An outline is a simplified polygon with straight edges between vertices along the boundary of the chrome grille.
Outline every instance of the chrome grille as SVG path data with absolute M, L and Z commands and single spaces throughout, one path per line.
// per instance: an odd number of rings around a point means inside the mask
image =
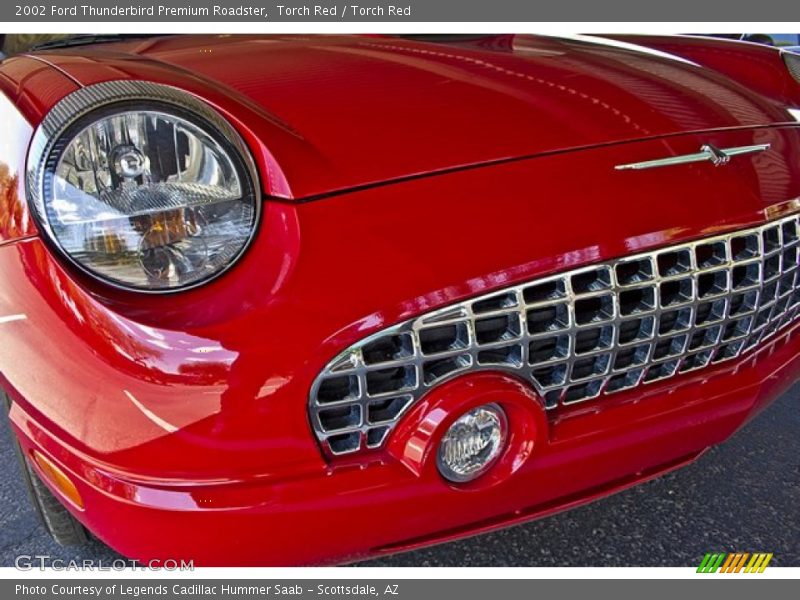
M 337 455 L 380 446 L 403 413 L 430 388 L 460 373 L 482 370 L 505 370 L 528 379 L 550 409 L 619 392 L 735 358 L 793 321 L 798 311 L 798 216 L 792 216 L 763 226 L 717 236 L 570 271 L 501 290 L 431 312 L 389 328 L 351 346 L 327 365 L 312 385 L 309 408 L 314 431 L 328 452 Z

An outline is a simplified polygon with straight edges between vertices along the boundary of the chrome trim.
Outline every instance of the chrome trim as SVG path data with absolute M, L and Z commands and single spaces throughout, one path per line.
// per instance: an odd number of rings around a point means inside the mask
M 727 164 L 732 157 L 742 155 L 764 152 L 770 148 L 770 144 L 760 144 L 720 149 L 710 144 L 702 145 L 700 152 L 696 153 L 626 164 L 616 165 L 615 170 L 640 170 L 691 163 L 709 161 L 716 166 Z
M 800 84 L 800 52 L 791 50 L 781 49 L 781 55 L 785 65 L 791 76 Z
M 797 214 L 763 225 L 651 251 L 577 269 L 501 289 L 445 307 L 395 325 L 355 343 L 329 362 L 312 384 L 309 397 L 309 417 L 316 436 L 328 454 L 337 455 L 381 447 L 394 426 L 416 401 L 435 386 L 462 373 L 492 370 L 510 373 L 528 381 L 542 398 L 547 410 L 612 394 L 739 357 L 792 322 L 800 311 L 800 294 L 797 278 L 800 249 Z

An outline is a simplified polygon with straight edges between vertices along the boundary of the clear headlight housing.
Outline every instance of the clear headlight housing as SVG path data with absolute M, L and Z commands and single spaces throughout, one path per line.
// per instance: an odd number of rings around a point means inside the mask
M 113 82 L 82 89 L 64 99 L 54 108 L 37 131 L 31 151 L 29 189 L 38 219 L 51 239 L 70 260 L 89 273 L 117 286 L 145 291 L 168 291 L 195 286 L 223 272 L 240 256 L 253 236 L 257 221 L 258 203 L 255 170 L 243 141 L 224 119 L 204 103 L 173 88 L 140 82 Z M 68 115 L 78 104 L 79 117 Z
M 471 481 L 488 471 L 498 458 L 504 449 L 507 436 L 508 425 L 504 411 L 499 405 L 493 403 L 474 408 L 460 416 L 448 429 L 441 440 L 437 454 L 437 465 L 440 473 L 447 480 L 460 483 Z

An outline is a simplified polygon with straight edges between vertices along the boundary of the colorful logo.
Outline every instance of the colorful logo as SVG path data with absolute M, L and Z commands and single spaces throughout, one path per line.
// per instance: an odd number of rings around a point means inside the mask
M 773 556 L 773 553 L 706 553 L 697 570 L 698 573 L 713 573 L 717 572 L 724 573 L 763 573 L 767 567 Z

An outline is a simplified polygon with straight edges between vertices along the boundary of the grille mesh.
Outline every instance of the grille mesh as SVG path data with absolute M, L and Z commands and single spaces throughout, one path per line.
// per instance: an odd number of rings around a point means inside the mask
M 329 453 L 336 455 L 380 447 L 402 414 L 427 390 L 450 377 L 469 371 L 501 369 L 519 374 L 531 382 L 549 409 L 627 390 L 738 357 L 793 321 L 798 312 L 798 216 L 792 216 L 766 225 L 633 256 L 540 279 L 440 309 L 382 331 L 354 345 L 328 364 L 312 385 L 309 408 L 311 421 L 317 436 Z

